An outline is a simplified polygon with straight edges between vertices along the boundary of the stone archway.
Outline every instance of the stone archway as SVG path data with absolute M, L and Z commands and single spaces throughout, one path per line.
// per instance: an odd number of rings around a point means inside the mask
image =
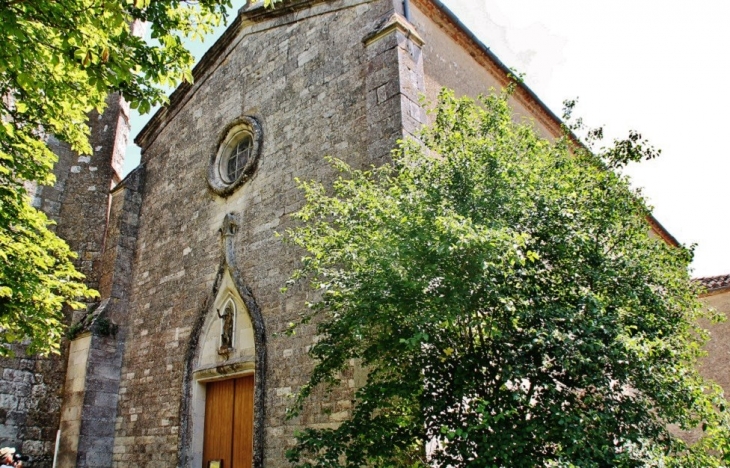
M 193 331 L 187 357 L 179 452 L 181 465 L 196 468 L 207 467 L 210 460 L 222 460 L 225 468 L 263 468 L 265 363 L 266 357 L 263 322 L 257 305 L 249 289 L 243 282 L 237 270 L 232 245 L 237 229 L 235 216 L 228 214 L 221 229 L 223 257 L 212 293 L 201 311 L 197 325 Z

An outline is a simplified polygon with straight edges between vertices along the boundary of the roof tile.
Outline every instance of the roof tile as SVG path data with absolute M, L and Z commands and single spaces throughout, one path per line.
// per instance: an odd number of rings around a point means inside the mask
M 694 280 L 700 283 L 707 288 L 707 292 L 711 292 L 713 291 L 730 287 L 730 274 L 724 275 L 710 277 L 696 278 Z

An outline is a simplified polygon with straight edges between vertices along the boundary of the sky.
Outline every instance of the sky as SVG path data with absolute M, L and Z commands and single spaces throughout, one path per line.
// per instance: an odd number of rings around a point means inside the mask
M 730 109 L 730 29 L 726 25 L 730 12 L 730 2 L 723 0 L 696 0 L 692 2 L 673 0 L 615 0 L 609 1 L 581 0 L 442 0 L 483 43 L 487 46 L 509 67 L 523 73 L 525 82 L 555 114 L 560 115 L 564 99 L 578 99 L 575 115 L 582 117 L 588 126 L 604 126 L 609 139 L 622 137 L 636 129 L 663 153 L 660 157 L 628 168 L 627 173 L 653 206 L 655 217 L 684 245 L 696 244 L 692 275 L 697 277 L 730 274 L 730 249 L 726 245 L 730 230 L 730 214 L 725 206 L 730 196 L 730 149 L 721 142 L 730 125 L 726 109 Z M 136 135 L 150 116 L 132 114 L 132 134 Z M 138 164 L 139 149 L 130 148 L 125 166 L 127 172 Z M 215 35 L 193 49 L 198 58 L 215 40 Z

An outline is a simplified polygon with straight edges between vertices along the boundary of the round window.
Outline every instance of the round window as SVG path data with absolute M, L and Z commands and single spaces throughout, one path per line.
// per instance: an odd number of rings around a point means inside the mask
M 253 147 L 253 137 L 246 131 L 241 131 L 231 139 L 231 143 L 227 146 L 221 159 L 219 170 L 221 177 L 225 182 L 232 183 L 242 174 L 245 167 L 250 158 Z
M 208 179 L 210 187 L 219 195 L 226 196 L 233 192 L 238 187 L 250 178 L 256 167 L 261 145 L 261 133 L 259 124 L 253 117 L 245 116 L 228 126 L 221 136 L 210 166 Z

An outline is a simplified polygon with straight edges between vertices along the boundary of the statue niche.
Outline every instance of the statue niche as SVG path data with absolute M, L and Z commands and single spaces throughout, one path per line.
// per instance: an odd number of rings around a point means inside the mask
M 188 384 L 183 401 L 185 412 L 188 416 L 188 424 L 182 425 L 179 449 L 181 466 L 207 467 L 207 462 L 226 458 L 230 454 L 212 453 L 204 460 L 206 452 L 206 428 L 210 426 L 205 417 L 208 404 L 208 390 L 215 391 L 233 383 L 236 396 L 240 384 L 249 408 L 253 408 L 244 419 L 245 426 L 250 427 L 248 422 L 251 417 L 253 448 L 248 440 L 249 449 L 234 452 L 240 454 L 252 452 L 253 468 L 263 468 L 264 426 L 264 409 L 266 353 L 264 324 L 260 311 L 249 289 L 241 279 L 236 266 L 233 243 L 238 225 L 237 216 L 230 213 L 225 216 L 220 230 L 222 261 L 209 299 L 201 311 L 201 322 L 196 335 L 191 336 L 191 351 L 188 363 Z M 213 405 L 222 401 L 228 406 L 228 399 L 211 399 Z M 239 431 L 238 419 L 234 418 L 234 432 Z M 220 439 L 217 432 L 213 438 Z M 230 468 L 230 462 L 224 466 Z

